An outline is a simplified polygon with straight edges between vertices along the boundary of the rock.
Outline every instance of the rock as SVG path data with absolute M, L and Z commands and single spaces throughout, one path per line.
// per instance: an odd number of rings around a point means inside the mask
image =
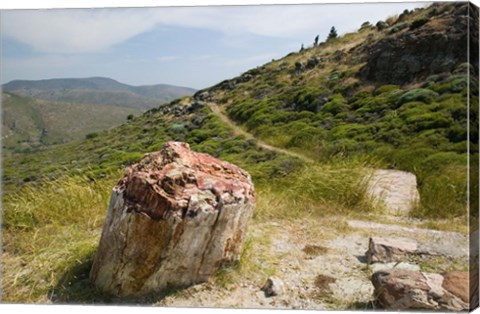
M 437 274 L 393 268 L 392 270 L 375 272 L 372 276 L 372 282 L 375 289 L 374 294 L 382 306 L 388 309 L 395 310 L 415 309 L 436 310 L 463 311 L 468 309 L 468 303 L 464 302 L 461 298 L 451 293 L 443 287 L 445 281 L 443 276 Z M 464 282 L 466 290 L 469 286 Z
M 209 91 L 203 91 L 203 90 L 194 94 L 194 99 L 197 99 L 201 101 L 206 101 L 210 100 L 211 96 Z
M 185 109 L 187 111 L 185 112 L 191 113 L 196 111 L 204 107 L 205 105 L 206 104 L 202 101 L 196 101 L 191 104 L 188 104 Z
M 401 31 L 410 26 L 405 22 L 399 22 L 389 28 L 389 36 L 363 47 L 366 58 L 365 66 L 360 71 L 360 77 L 377 83 L 402 84 L 413 81 L 419 81 L 431 75 L 446 72 L 450 72 L 460 63 L 467 61 L 468 42 L 473 47 L 478 47 L 478 36 L 472 36 L 469 41 L 468 23 L 464 22 L 463 12 L 455 12 L 436 18 L 435 24 L 429 23 L 420 28 L 414 30 L 416 36 L 415 40 L 409 39 L 411 31 Z M 422 63 L 411 68 L 410 63 L 420 59 Z M 433 25 L 443 25 L 440 30 Z M 478 32 L 478 27 L 473 27 L 474 31 Z
M 369 180 L 367 193 L 372 197 L 375 202 L 384 206 L 389 213 L 394 214 L 401 214 L 406 215 L 418 202 L 420 198 L 417 186 L 416 176 L 411 173 L 402 171 L 385 169 L 376 169 L 372 174 Z
M 421 267 L 417 265 L 404 262 L 395 263 L 391 262 L 393 263 L 375 263 L 370 266 L 371 269 L 373 273 L 383 270 L 390 270 L 394 268 L 415 271 L 419 271 Z
M 131 167 L 126 175 L 113 189 L 105 223 L 99 245 L 90 274 L 91 281 L 104 292 L 119 296 L 142 295 L 163 290 L 167 288 L 183 287 L 207 281 L 222 265 L 239 259 L 247 225 L 255 206 L 255 195 L 250 175 L 235 165 L 220 161 L 209 155 L 191 152 L 187 143 L 167 142 L 161 152 L 148 153 L 136 164 Z
M 367 258 L 367 263 L 369 264 L 377 262 L 387 263 L 399 261 L 403 260 L 407 255 L 416 253 L 418 247 L 417 243 L 412 240 L 396 239 L 390 239 L 375 237 L 371 237 L 369 241 L 368 249 L 365 254 Z
M 443 276 L 444 278 L 442 286 L 447 291 L 460 298 L 462 301 L 467 302 L 469 301 L 469 273 L 461 271 L 452 271 L 446 272 Z
M 284 292 L 284 284 L 282 280 L 281 280 L 277 277 L 272 277 L 268 278 L 261 290 L 264 291 L 266 297 L 279 296 L 283 294 Z

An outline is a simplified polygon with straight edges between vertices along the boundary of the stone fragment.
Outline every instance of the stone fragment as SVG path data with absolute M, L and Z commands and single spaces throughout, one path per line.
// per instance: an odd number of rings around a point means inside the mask
M 416 242 L 412 240 L 371 237 L 369 241 L 368 249 L 365 254 L 367 259 L 367 263 L 369 264 L 377 262 L 386 263 L 401 261 L 407 256 L 415 253 L 418 247 Z
M 284 284 L 282 280 L 277 277 L 271 277 L 269 278 L 268 278 L 261 290 L 264 291 L 266 297 L 279 296 L 283 294 L 284 292 Z
M 390 310 L 399 310 L 414 309 L 450 311 L 463 311 L 468 309 L 468 303 L 464 301 L 458 296 L 444 288 L 445 280 L 442 275 L 394 268 L 390 270 L 384 270 L 376 272 L 372 275 L 372 283 L 375 289 L 374 294 L 383 307 Z M 468 284 L 464 283 L 467 289 Z
M 111 198 L 98 250 L 94 260 L 90 275 L 91 281 L 104 292 L 119 296 L 142 295 L 170 288 L 185 287 L 194 284 L 207 281 L 222 265 L 239 259 L 247 225 L 255 205 L 255 196 L 252 182 L 249 174 L 235 165 L 220 161 L 209 155 L 191 152 L 188 144 L 179 142 L 167 142 L 161 152 L 148 153 L 136 164 L 132 166 L 124 177 L 113 189 Z

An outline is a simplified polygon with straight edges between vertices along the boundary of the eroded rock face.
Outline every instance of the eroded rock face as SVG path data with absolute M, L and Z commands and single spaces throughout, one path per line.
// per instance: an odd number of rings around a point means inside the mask
M 443 275 L 395 268 L 391 270 L 384 270 L 376 272 L 372 275 L 372 282 L 375 288 L 374 294 L 385 308 L 393 310 L 418 309 L 435 310 L 461 311 L 468 310 L 468 300 L 464 299 L 468 292 L 468 280 L 464 281 L 458 279 L 468 277 L 468 273 L 455 272 L 455 274 L 446 274 Z
M 209 155 L 191 152 L 187 143 L 167 142 L 161 152 L 146 154 L 139 163 L 132 166 L 127 174 L 113 189 L 108 211 L 99 246 L 90 275 L 92 282 L 104 291 L 118 296 L 139 295 L 160 291 L 168 287 L 182 287 L 208 280 L 221 265 L 239 259 L 241 249 L 247 226 L 255 205 L 255 195 L 252 182 L 248 173 L 236 166 L 219 160 Z

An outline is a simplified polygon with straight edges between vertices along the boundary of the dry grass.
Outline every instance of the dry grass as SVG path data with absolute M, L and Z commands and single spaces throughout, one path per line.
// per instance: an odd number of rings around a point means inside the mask
M 68 285 L 70 276 L 75 276 L 72 271 L 90 261 L 98 243 L 99 237 L 112 187 L 116 180 L 108 180 L 93 182 L 86 179 L 77 179 L 69 178 L 58 181 L 47 183 L 41 187 L 26 187 L 17 193 L 6 197 L 4 201 L 3 217 L 4 252 L 2 256 L 3 266 L 2 286 L 4 302 L 44 303 L 50 300 L 63 283 Z

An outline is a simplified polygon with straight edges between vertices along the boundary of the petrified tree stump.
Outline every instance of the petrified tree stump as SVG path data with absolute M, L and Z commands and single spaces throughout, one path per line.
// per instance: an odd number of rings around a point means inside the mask
M 246 231 L 246 227 L 255 206 L 255 197 L 253 185 L 249 174 L 235 165 L 220 161 L 209 155 L 191 152 L 187 143 L 167 142 L 161 152 L 146 154 L 139 163 L 132 166 L 127 174 L 113 189 L 108 211 L 99 246 L 90 274 L 91 281 L 105 292 L 120 296 L 142 295 L 172 287 L 183 287 L 208 280 L 223 264 L 238 260 Z

